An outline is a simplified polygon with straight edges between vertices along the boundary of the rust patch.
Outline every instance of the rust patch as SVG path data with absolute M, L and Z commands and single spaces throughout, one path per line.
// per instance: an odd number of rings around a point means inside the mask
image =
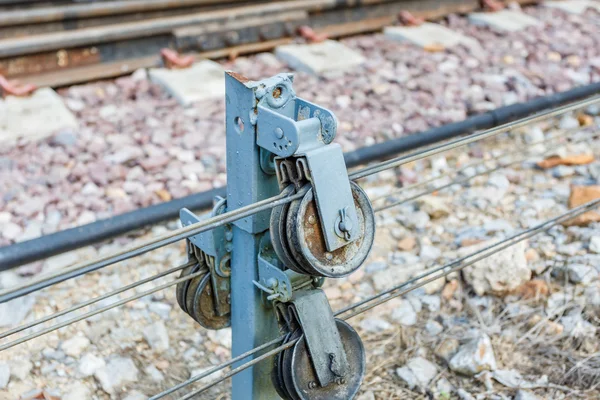
M 273 90 L 272 94 L 274 99 L 275 98 L 276 99 L 281 97 L 282 92 L 281 88 L 277 87 Z
M 246 83 L 251 81 L 251 80 L 244 76 L 238 73 L 231 71 L 227 71 L 226 73 L 237 80 L 242 83 Z

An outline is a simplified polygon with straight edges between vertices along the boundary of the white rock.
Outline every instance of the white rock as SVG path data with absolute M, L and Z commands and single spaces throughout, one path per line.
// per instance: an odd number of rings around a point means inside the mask
M 168 331 L 167 331 L 166 327 L 162 321 L 158 321 L 144 328 L 143 335 L 145 339 L 152 348 L 153 350 L 161 352 L 166 350 L 170 347 Z
M 207 332 L 207 336 L 213 343 L 217 343 L 225 348 L 231 348 L 232 342 L 232 337 L 231 328 L 225 328 L 227 329 L 215 330 L 211 330 Z
M 516 395 L 514 399 L 515 400 L 539 400 L 539 397 L 538 397 L 534 394 L 528 391 L 523 390 L 519 390 Z
M 156 382 L 160 382 L 164 380 L 164 375 L 153 365 L 149 365 L 145 367 L 144 371 L 148 376 L 152 378 L 152 380 Z
M 426 212 L 432 219 L 436 219 L 445 217 L 450 214 L 450 208 L 448 205 L 448 201 L 444 199 L 437 196 L 423 196 L 419 198 L 418 202 L 420 210 Z
M 119 357 L 110 360 L 106 366 L 96 371 L 95 376 L 104 391 L 110 394 L 116 393 L 124 385 L 128 383 L 135 383 L 138 379 L 138 369 L 130 358 Z
M 515 370 L 497 370 L 492 372 L 492 378 L 503 385 L 510 388 L 515 389 L 531 389 L 539 387 L 548 387 L 548 378 L 545 374 L 535 381 L 528 380 L 523 377 L 519 371 Z
M 439 323 L 433 320 L 429 320 L 426 324 L 425 328 L 427 332 L 430 336 L 436 336 L 442 332 L 443 330 L 443 326 Z
M 33 365 L 30 360 L 26 359 L 13 359 L 10 363 L 10 372 L 12 376 L 22 381 L 26 381 L 30 377 L 30 373 L 33 368 Z
M 451 393 L 455 390 L 452 384 L 445 378 L 440 378 L 442 379 L 439 379 L 436 385 L 437 391 L 441 396 L 441 398 L 450 398 Z
M 440 296 L 436 295 L 424 295 L 420 297 L 421 302 L 429 312 L 436 312 L 440 310 L 441 304 L 441 300 Z
M 72 386 L 68 387 L 64 392 L 63 396 L 60 398 L 63 400 L 91 400 L 92 398 L 89 388 L 81 382 L 75 382 Z
M 149 306 L 149 310 L 154 313 L 158 315 L 163 319 L 165 320 L 169 319 L 169 315 L 172 308 L 172 306 L 166 303 L 158 302 L 152 302 Z
M 475 400 L 475 397 L 474 397 L 465 390 L 461 388 L 460 387 L 457 391 L 457 394 L 461 400 Z
M 437 260 L 442 254 L 442 251 L 438 248 L 434 246 L 426 245 L 422 245 L 420 251 L 419 256 L 422 260 L 427 261 Z
M 600 236 L 592 236 L 590 239 L 589 250 L 595 253 L 600 254 Z
M 361 321 L 360 327 L 367 332 L 375 333 L 379 333 L 388 330 L 392 328 L 392 325 L 386 321 L 378 318 L 368 318 Z
M 416 324 L 418 317 L 417 313 L 413 306 L 410 302 L 406 300 L 402 300 L 399 306 L 393 310 L 391 317 L 394 321 L 399 323 L 404 326 L 411 326 Z
M 399 377 L 406 382 L 410 389 L 417 387 L 425 389 L 437 374 L 437 366 L 423 357 L 417 357 L 408 361 L 405 366 L 397 369 L 396 372 Z
M 483 334 L 478 337 L 461 346 L 456 354 L 451 359 L 449 363 L 450 369 L 456 372 L 471 376 L 487 370 L 495 370 L 497 367 L 495 357 L 490 338 L 487 335 Z
M 61 348 L 67 355 L 75 358 L 79 357 L 84 350 L 90 345 L 90 340 L 83 336 L 75 336 L 65 341 L 61 344 Z
M 94 355 L 95 354 L 87 353 L 80 360 L 78 365 L 78 369 L 82 376 L 86 377 L 94 375 L 96 371 L 102 368 L 106 365 L 105 361 L 101 358 Z
M 138 391 L 130 391 L 127 396 L 122 399 L 125 400 L 147 400 L 148 398 L 148 396 L 147 396 L 142 393 Z
M 509 292 L 531 279 L 532 270 L 528 267 L 525 255 L 527 248 L 527 243 L 522 241 L 490 256 L 464 269 L 463 274 L 466 280 L 473 288 L 477 294 L 481 296 L 487 293 L 500 294 Z M 480 244 L 459 249 L 459 257 L 463 257 L 487 246 L 495 242 L 490 241 Z
M 579 313 L 574 315 L 565 316 L 560 319 L 560 323 L 564 326 L 564 332 L 575 338 L 593 338 L 597 331 L 597 327 L 586 320 Z
M 589 284 L 594 280 L 598 278 L 598 271 L 594 268 L 585 264 L 569 264 L 566 268 L 570 281 L 577 284 Z
M 20 297 L 5 303 L 0 303 L 0 327 L 11 327 L 20 324 L 27 316 L 35 303 L 35 299 L 34 295 L 28 295 L 26 296 Z
M 374 393 L 371 391 L 366 391 L 357 397 L 356 400 L 376 400 Z
M 10 370 L 10 366 L 6 363 L 1 361 L 0 366 L 0 389 L 2 389 L 6 388 L 10 380 L 10 375 L 11 377 Z

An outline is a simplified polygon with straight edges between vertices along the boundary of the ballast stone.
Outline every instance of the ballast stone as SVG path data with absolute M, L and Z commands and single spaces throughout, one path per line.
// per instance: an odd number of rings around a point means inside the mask
M 347 70 L 361 65 L 365 62 L 365 58 L 359 53 L 336 41 L 329 40 L 320 43 L 306 44 L 294 44 L 278 46 L 275 51 L 276 56 L 291 67 L 296 70 L 316 75 L 330 72 Z
M 477 46 L 478 42 L 475 40 L 441 25 L 434 23 L 426 22 L 418 26 L 391 26 L 383 28 L 385 36 L 393 40 L 400 41 L 405 41 L 423 48 L 431 48 L 437 46 L 441 46 L 444 48 L 450 48 L 458 45 L 473 46 Z
M 519 11 L 505 10 L 488 13 L 473 13 L 469 14 L 469 20 L 472 24 L 491 28 L 502 31 L 511 32 L 519 31 L 529 27 L 542 25 L 540 21 Z
M 600 11 L 600 3 L 596 1 L 584 0 L 570 0 L 566 1 L 547 1 L 543 3 L 544 6 L 551 8 L 558 9 L 567 13 L 580 15 L 589 9 L 594 9 Z
M 0 143 L 8 143 L 13 142 L 21 138 L 33 141 L 44 139 L 62 130 L 78 130 L 78 123 L 75 117 L 66 106 L 62 98 L 52 88 L 42 88 L 35 91 L 32 95 L 25 97 L 8 96 L 4 99 L 0 99 Z
M 160 68 L 150 69 L 148 74 L 151 81 L 161 86 L 183 106 L 186 107 L 197 101 L 208 100 L 218 98 L 223 98 L 225 95 L 225 82 L 224 71 L 221 65 L 215 62 L 208 60 L 204 60 L 184 69 L 172 69 Z

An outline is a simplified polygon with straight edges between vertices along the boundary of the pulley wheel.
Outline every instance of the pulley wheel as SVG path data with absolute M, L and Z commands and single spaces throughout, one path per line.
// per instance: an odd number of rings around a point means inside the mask
M 298 344 L 297 342 L 293 347 L 285 350 L 281 354 L 282 359 L 281 366 L 281 377 L 288 395 L 285 399 L 294 400 L 302 400 L 296 392 L 294 388 L 292 373 L 293 350 Z M 297 329 L 296 331 L 292 333 L 288 340 L 288 342 L 299 338 L 303 341 L 304 340 L 300 338 L 303 336 L 301 329 Z M 310 364 L 308 368 L 312 368 Z
M 300 274 L 307 274 L 308 272 L 301 267 L 296 261 L 292 255 L 287 238 L 287 214 L 290 207 L 290 203 L 287 203 L 273 208 L 271 212 L 270 225 L 270 235 L 273 248 L 278 257 L 284 265 L 286 267 Z M 294 190 L 294 185 L 290 185 L 283 189 L 282 194 L 291 195 Z
M 292 387 L 286 382 L 287 390 L 299 400 L 346 400 L 353 399 L 356 395 L 364 378 L 366 367 L 365 351 L 361 339 L 354 329 L 344 321 L 336 320 L 337 325 L 348 362 L 348 369 L 343 377 L 339 377 L 336 382 L 332 382 L 324 388 L 319 385 L 311 363 L 311 359 L 303 335 L 295 346 L 287 351 L 288 365 L 283 365 L 289 368 Z M 284 371 L 284 378 L 287 376 Z
M 187 290 L 190 284 L 190 279 L 177 283 L 176 290 L 176 295 L 177 301 L 180 307 L 183 311 L 187 313 L 186 296 Z M 203 266 L 203 262 L 199 262 L 194 265 L 184 268 L 181 272 L 179 278 L 183 278 L 199 271 Z
M 289 399 L 290 395 L 287 389 L 283 380 L 283 354 L 288 350 L 284 350 L 284 351 L 277 353 L 274 359 L 274 365 L 272 373 L 272 381 L 275 388 L 280 397 L 284 399 Z M 288 333 L 282 343 L 284 344 L 289 342 L 291 337 L 293 333 Z
M 359 268 L 367 257 L 372 247 L 375 233 L 375 222 L 374 213 L 370 202 L 364 191 L 355 182 L 350 182 L 350 184 L 358 219 L 354 225 L 360 232 L 360 238 L 332 252 L 327 251 L 317 207 L 312 188 L 302 198 L 291 203 L 287 215 L 287 229 L 289 246 L 294 258 L 301 267 L 312 275 L 336 278 L 347 276 Z
M 188 314 L 197 322 L 202 326 L 208 329 L 222 329 L 230 326 L 230 314 L 223 316 L 217 315 L 212 291 L 211 278 L 210 272 L 205 275 L 194 279 L 188 288 L 186 296 L 186 305 Z

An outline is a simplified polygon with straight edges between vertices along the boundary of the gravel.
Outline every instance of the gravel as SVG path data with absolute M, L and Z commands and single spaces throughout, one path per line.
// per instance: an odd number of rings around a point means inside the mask
M 0 246 L 105 218 L 141 207 L 225 185 L 225 153 L 223 135 L 224 101 L 201 102 L 188 109 L 181 107 L 162 90 L 145 79 L 145 71 L 138 71 L 131 76 L 63 89 L 58 92 L 76 116 L 81 129 L 58 132 L 54 137 L 38 143 L 24 142 L 0 148 L 0 210 L 10 213 L 11 222 L 1 223 Z M 365 35 L 342 39 L 343 43 L 364 55 L 368 61 L 362 68 L 321 78 L 297 72 L 295 87 L 300 96 L 335 111 L 339 120 L 338 141 L 346 151 L 368 144 L 421 131 L 430 127 L 461 120 L 471 114 L 599 80 L 600 62 L 596 15 L 593 11 L 578 17 L 542 7 L 531 7 L 524 11 L 542 21 L 543 26 L 503 36 L 488 29 L 470 25 L 465 17 L 452 15 L 443 24 L 480 42 L 481 50 L 474 51 L 461 47 L 433 54 L 386 38 L 381 34 Z M 256 79 L 289 70 L 270 54 L 260 54 L 221 63 L 226 67 Z M 577 118 L 569 117 L 560 121 L 563 128 L 578 126 Z M 436 164 L 436 170 L 444 170 L 443 160 Z M 562 174 L 571 169 L 561 167 L 556 172 Z M 531 138 L 539 138 L 539 132 L 531 134 Z

